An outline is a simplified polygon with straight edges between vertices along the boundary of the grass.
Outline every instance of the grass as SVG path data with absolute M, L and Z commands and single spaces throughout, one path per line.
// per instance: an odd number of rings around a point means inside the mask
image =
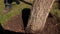
M 11 16 L 14 16 L 18 14 L 25 8 L 30 8 L 31 10 L 32 6 L 29 5 L 24 3 L 25 2 L 20 2 L 20 4 L 18 5 L 14 3 L 13 4 L 15 5 L 12 5 L 12 8 L 10 12 L 4 15 L 1 14 L 1 13 L 4 9 L 4 0 L 0 0 L 0 23 L 4 23 L 4 22 L 8 21 Z M 58 15 L 56 16 L 60 17 L 60 11 L 57 7 L 57 3 L 55 2 L 53 5 L 53 7 L 50 12 L 52 15 Z M 24 0 L 27 2 L 32 3 L 32 0 Z
M 60 9 L 58 7 L 58 3 L 56 2 L 54 2 L 53 6 L 50 12 L 52 15 L 55 15 L 60 18 Z
M 25 2 L 20 2 L 20 4 L 18 5 L 15 3 L 11 3 L 15 5 L 12 5 L 12 8 L 10 12 L 4 15 L 1 14 L 1 13 L 4 9 L 4 1 L 2 0 L 0 0 L 0 23 L 3 23 L 9 20 L 10 17 L 13 16 L 18 15 L 24 8 L 28 8 L 31 9 L 33 7 L 29 5 L 24 3 Z M 25 0 L 26 2 L 33 3 L 31 1 Z

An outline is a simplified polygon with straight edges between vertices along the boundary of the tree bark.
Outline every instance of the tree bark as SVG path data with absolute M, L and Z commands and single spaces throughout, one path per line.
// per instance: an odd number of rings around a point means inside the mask
M 52 8 L 53 2 L 56 0 L 34 0 L 33 8 L 31 12 L 31 16 L 30 16 L 26 30 L 28 30 L 25 32 L 29 33 L 27 32 L 32 33 L 33 33 L 37 31 L 42 31 L 45 25 L 47 17 L 49 13 L 51 8 Z

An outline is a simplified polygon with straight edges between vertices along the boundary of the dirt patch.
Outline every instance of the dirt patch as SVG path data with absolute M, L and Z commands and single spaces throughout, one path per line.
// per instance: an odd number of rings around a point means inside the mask
M 8 22 L 7 22 L 2 25 L 5 30 L 8 30 L 18 32 L 24 32 L 23 22 L 22 19 L 21 14 L 18 14 L 18 15 L 11 17 L 9 21 L 8 19 Z
M 58 17 L 54 15 L 49 14 L 49 15 L 46 22 L 45 26 L 42 32 L 39 31 L 33 34 L 60 34 L 60 30 L 59 32 L 60 28 L 59 22 L 60 24 Z M 24 29 L 21 17 L 21 14 L 18 15 L 10 18 L 12 19 L 10 20 L 5 24 L 3 24 L 3 28 L 7 30 L 18 32 L 24 32 Z
M 39 31 L 34 34 L 41 34 L 39 33 L 44 34 L 60 34 L 60 30 L 59 32 L 60 28 L 60 24 L 59 26 L 60 21 L 59 23 L 58 20 L 57 16 L 53 15 L 50 14 L 47 19 L 44 29 L 42 32 L 39 32 Z

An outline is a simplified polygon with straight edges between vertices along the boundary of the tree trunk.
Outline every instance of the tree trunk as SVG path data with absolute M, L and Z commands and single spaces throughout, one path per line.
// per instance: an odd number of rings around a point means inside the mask
M 53 2 L 56 0 L 34 0 L 33 9 L 31 12 L 31 16 L 30 16 L 28 24 L 26 29 L 28 34 L 29 31 L 29 33 L 33 33 L 37 31 L 42 31 L 45 25 L 47 17 L 49 13 L 51 8 L 52 8 Z

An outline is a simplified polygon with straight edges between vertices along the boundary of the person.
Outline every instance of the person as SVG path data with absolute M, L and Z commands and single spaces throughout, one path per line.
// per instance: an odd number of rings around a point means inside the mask
M 16 2 L 16 4 L 20 4 L 19 0 L 4 0 L 5 8 L 7 8 L 5 7 L 11 8 L 12 4 L 12 2 Z
M 4 0 L 5 8 L 8 8 L 6 7 L 11 8 L 11 6 L 12 0 Z
M 15 4 L 20 4 L 19 0 L 4 0 L 5 8 L 3 12 L 2 13 L 3 15 L 9 12 L 12 6 L 12 3 L 15 2 L 17 3 Z

